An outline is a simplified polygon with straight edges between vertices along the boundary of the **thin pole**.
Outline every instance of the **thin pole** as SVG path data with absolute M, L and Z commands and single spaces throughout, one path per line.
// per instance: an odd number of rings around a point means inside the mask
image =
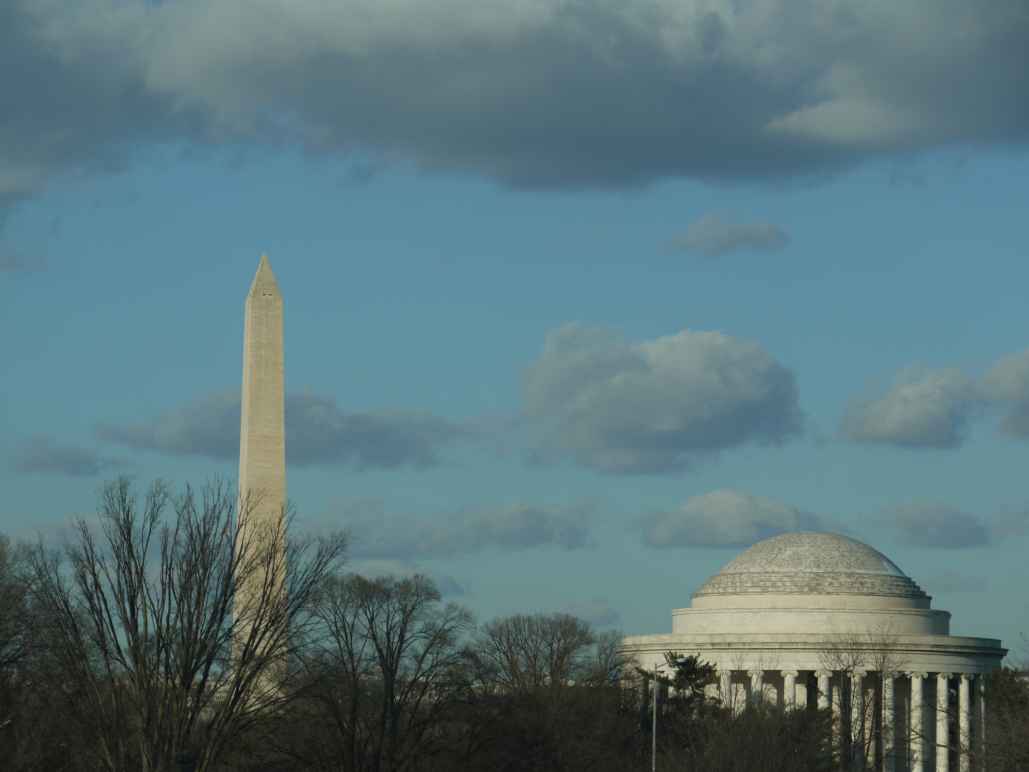
M 652 704 L 652 772 L 656 772 L 657 767 L 656 762 L 657 740 L 657 693 L 658 689 L 657 672 L 657 665 L 655 662 L 654 667 L 653 685 Z

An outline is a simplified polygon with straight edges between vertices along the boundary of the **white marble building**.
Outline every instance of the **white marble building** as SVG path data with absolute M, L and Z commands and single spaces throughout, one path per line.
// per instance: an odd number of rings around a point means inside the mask
M 790 708 L 831 707 L 838 718 L 835 739 L 843 757 L 851 760 L 852 768 L 924 772 L 971 769 L 986 728 L 982 675 L 998 667 L 1006 651 L 996 639 L 950 636 L 950 612 L 931 608 L 931 599 L 887 557 L 863 543 L 841 535 L 822 533 L 790 533 L 767 539 L 748 548 L 694 592 L 690 607 L 672 611 L 672 634 L 626 637 L 624 647 L 647 669 L 664 664 L 664 653 L 697 654 L 717 667 L 720 680 L 714 689 L 737 710 L 749 701 L 762 700 Z

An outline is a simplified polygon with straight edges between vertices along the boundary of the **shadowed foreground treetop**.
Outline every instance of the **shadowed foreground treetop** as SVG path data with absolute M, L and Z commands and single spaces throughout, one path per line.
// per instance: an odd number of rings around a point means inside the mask
M 99 508 L 99 535 L 89 521 L 80 518 L 61 561 L 40 545 L 32 557 L 35 601 L 52 624 L 50 644 L 59 675 L 76 695 L 69 703 L 70 715 L 97 739 L 95 764 L 101 769 L 167 770 L 184 754 L 194 758 L 197 771 L 211 769 L 233 737 L 262 715 L 278 708 L 291 698 L 286 682 L 267 689 L 268 679 L 281 674 L 304 627 L 310 623 L 309 602 L 315 590 L 341 562 L 345 543 L 341 534 L 314 539 L 289 533 L 290 516 L 258 528 L 250 524 L 246 499 L 237 513 L 235 489 L 219 481 L 196 491 L 188 486 L 177 496 L 162 482 L 152 484 L 141 501 L 125 478 L 104 487 Z

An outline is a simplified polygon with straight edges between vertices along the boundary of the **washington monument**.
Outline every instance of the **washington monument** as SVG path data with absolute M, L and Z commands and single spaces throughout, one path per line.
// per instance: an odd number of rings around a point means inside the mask
M 239 484 L 241 500 L 249 497 L 252 501 L 248 515 L 263 524 L 277 523 L 282 516 L 286 501 L 284 404 L 283 300 L 276 280 L 266 256 L 262 256 L 245 302 Z
M 275 617 L 284 577 L 285 545 L 286 470 L 285 464 L 283 300 L 266 256 L 262 256 L 245 302 L 240 444 L 239 494 L 237 555 L 242 564 L 257 570 L 245 569 L 235 598 L 236 630 L 235 641 L 237 652 L 250 645 L 261 651 L 266 645 L 252 639 L 256 631 L 266 627 L 257 620 Z

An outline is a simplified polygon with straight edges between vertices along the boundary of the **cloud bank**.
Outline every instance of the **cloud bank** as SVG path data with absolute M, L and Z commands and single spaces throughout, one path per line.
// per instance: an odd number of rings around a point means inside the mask
M 912 546 L 952 549 L 986 546 L 994 541 L 994 536 L 987 521 L 976 515 L 970 514 L 944 504 L 921 502 L 902 506 L 892 512 L 889 519 L 898 532 L 902 543 Z
M 1023 144 L 1029 135 L 1029 13 L 1023 0 L 908 0 L 905 4 L 843 0 L 594 0 L 588 1 L 416 0 L 92 0 L 8 0 L 0 5 L 0 89 L 7 99 L 0 134 L 0 200 L 9 203 L 39 191 L 59 174 L 117 169 L 142 147 L 166 142 L 213 148 L 233 143 L 288 144 L 312 152 L 408 161 L 422 168 L 468 171 L 520 187 L 631 186 L 663 178 L 761 179 L 834 170 L 866 159 L 959 144 Z
M 30 439 L 17 448 L 11 459 L 11 467 L 19 473 L 82 477 L 96 476 L 118 464 L 90 448 L 60 443 L 50 436 L 38 436 Z
M 733 223 L 718 215 L 709 214 L 690 224 L 687 229 L 685 235 L 674 241 L 673 246 L 709 257 L 719 257 L 733 252 L 745 250 L 770 251 L 782 250 L 789 242 L 789 237 L 780 227 L 769 223 Z
M 488 510 L 472 511 L 435 516 L 429 519 L 395 515 L 387 512 L 381 501 L 366 501 L 350 505 L 343 516 L 352 533 L 352 554 L 361 559 L 383 559 L 406 560 L 459 557 L 485 551 L 516 552 L 535 548 L 554 547 L 569 551 L 591 547 L 594 543 L 589 520 L 590 507 L 576 506 L 563 508 L 518 504 Z
M 288 394 L 285 405 L 287 461 L 298 466 L 336 464 L 365 468 L 425 467 L 438 463 L 440 451 L 470 434 L 460 425 L 428 414 L 413 412 L 353 413 L 341 411 L 332 397 L 309 394 Z M 146 422 L 135 424 L 102 424 L 95 430 L 99 439 L 132 448 L 174 455 L 196 455 L 221 460 L 236 460 L 239 452 L 240 400 L 238 392 L 210 395 Z
M 829 531 L 827 520 L 819 516 L 777 501 L 733 490 L 722 489 L 690 498 L 675 510 L 651 514 L 641 519 L 642 539 L 646 546 L 658 548 L 706 547 L 745 547 L 763 539 L 782 533 L 796 531 Z
M 539 427 L 541 437 L 533 456 L 540 461 L 566 457 L 584 466 L 607 473 L 677 473 L 720 451 L 749 443 L 780 444 L 801 433 L 802 421 L 794 375 L 757 345 L 716 332 L 685 331 L 641 343 L 628 342 L 609 330 L 569 324 L 548 333 L 541 356 L 526 371 L 523 383 L 523 413 Z

